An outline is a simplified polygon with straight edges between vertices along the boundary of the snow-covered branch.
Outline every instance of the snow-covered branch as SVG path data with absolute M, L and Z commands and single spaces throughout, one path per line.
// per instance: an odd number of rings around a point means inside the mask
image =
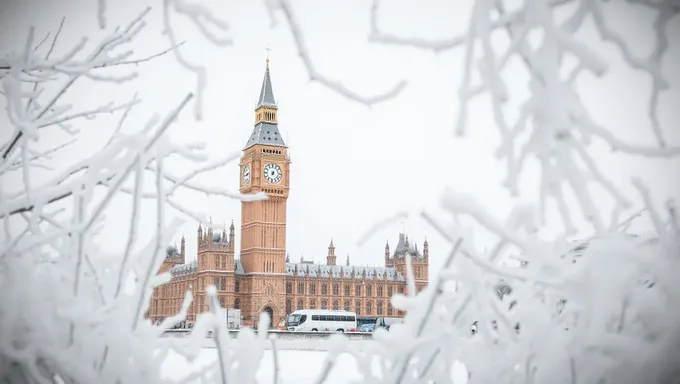
M 222 167 L 234 159 L 233 155 L 207 164 L 204 143 L 173 143 L 168 132 L 194 95 L 189 93 L 163 118 L 153 117 L 136 129 L 128 117 L 132 108 L 143 102 L 135 95 L 132 101 L 121 103 L 111 102 L 94 109 L 81 109 L 61 102 L 77 79 L 85 77 L 96 81 L 131 81 L 135 74 L 113 77 L 98 74 L 105 68 L 146 63 L 180 46 L 174 43 L 171 49 L 136 60 L 132 51 L 114 52 L 118 47 L 135 39 L 143 28 L 148 8 L 123 28 L 119 28 L 103 39 L 89 52 L 84 38 L 59 58 L 52 58 L 54 46 L 63 26 L 63 19 L 45 56 L 39 54 L 39 46 L 44 46 L 49 36 L 34 46 L 32 30 L 22 52 L 3 56 L 0 62 L 0 79 L 9 120 L 15 131 L 2 146 L 3 159 L 0 163 L 0 283 L 2 306 L 0 310 L 0 381 L 19 382 L 112 383 L 144 381 L 150 383 L 165 382 L 158 370 L 167 353 L 161 340 L 162 331 L 184 319 L 192 298 L 188 293 L 181 311 L 159 325 L 153 325 L 144 318 L 153 288 L 168 281 L 169 274 L 158 274 L 166 246 L 181 224 L 179 219 L 168 220 L 168 207 L 184 212 L 185 207 L 169 200 L 181 189 L 198 193 L 247 200 L 267 199 L 264 194 L 248 195 L 203 186 L 192 181 L 196 176 Z M 100 149 L 70 164 L 52 168 L 51 155 L 77 142 L 80 131 L 66 124 L 90 119 L 104 113 L 121 115 L 110 137 Z M 101 232 L 113 200 L 122 195 L 131 197 L 127 238 L 120 253 L 112 253 L 99 247 Z M 154 202 L 156 215 L 152 238 L 140 245 L 141 205 L 145 199 Z M 196 169 L 179 176 L 169 173 L 165 164 L 172 155 L 199 164 Z M 63 144 L 46 148 L 38 146 L 49 127 L 60 127 L 49 138 Z M 105 26 L 106 2 L 99 2 L 100 25 Z M 202 14 L 184 2 L 178 2 L 182 10 L 192 15 Z M 35 167 L 44 167 L 48 176 L 33 177 Z M 226 343 L 224 347 L 225 354 L 233 354 L 234 345 Z M 145 181 L 153 181 L 154 191 L 145 191 Z M 11 182 L 17 173 L 22 178 L 19 187 Z M 261 345 L 248 345 L 256 350 L 261 350 Z M 248 371 L 242 378 L 254 377 Z M 200 17 L 212 17 L 208 12 Z

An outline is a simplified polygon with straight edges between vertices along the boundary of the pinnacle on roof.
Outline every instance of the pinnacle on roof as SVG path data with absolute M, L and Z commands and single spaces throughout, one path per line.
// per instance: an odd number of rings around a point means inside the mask
M 269 66 L 269 60 L 267 60 L 265 72 L 262 84 L 261 90 L 256 109 L 263 107 L 277 108 L 277 106 L 274 97 Z
M 333 239 L 332 237 L 330 243 L 329 248 L 334 248 Z

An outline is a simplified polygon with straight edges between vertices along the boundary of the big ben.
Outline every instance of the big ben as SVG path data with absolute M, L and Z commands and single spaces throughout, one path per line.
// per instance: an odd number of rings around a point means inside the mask
M 243 201 L 241 213 L 241 243 L 240 256 L 244 271 L 248 277 L 247 288 L 252 294 L 252 299 L 244 303 L 244 312 L 251 313 L 269 312 L 275 322 L 279 319 L 285 297 L 286 237 L 286 205 L 289 194 L 290 176 L 290 161 L 285 143 L 278 127 L 278 109 L 273 93 L 269 63 L 267 58 L 263 82 L 255 112 L 255 121 L 253 130 L 244 148 L 240 164 L 240 193 L 247 194 L 265 192 L 268 196 L 268 200 L 256 201 Z

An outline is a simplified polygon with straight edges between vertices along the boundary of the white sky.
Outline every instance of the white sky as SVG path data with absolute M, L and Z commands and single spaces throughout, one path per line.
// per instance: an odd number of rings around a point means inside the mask
M 203 121 L 196 121 L 188 108 L 170 132 L 173 141 L 205 141 L 212 160 L 242 148 L 252 130 L 255 106 L 264 73 L 265 46 L 270 42 L 272 81 L 279 108 L 279 125 L 292 157 L 291 192 L 288 204 L 288 247 L 291 258 L 324 262 L 329 240 L 333 236 L 339 261 L 349 254 L 353 264 L 382 265 L 385 240 L 395 247 L 401 225 L 395 222 L 375 234 L 362 248 L 357 241 L 374 223 L 403 210 L 415 212 L 424 207 L 443 219 L 448 219 L 438 208 L 438 199 L 446 186 L 473 194 L 494 216 L 504 220 L 514 201 L 537 202 L 536 168 L 530 167 L 521 184 L 524 193 L 520 200 L 513 200 L 500 185 L 506 168 L 492 156 L 500 140 L 485 96 L 470 105 L 467 137 L 458 140 L 452 134 L 458 111 L 457 93 L 462 73 L 462 48 L 437 54 L 409 48 L 389 47 L 368 43 L 370 0 L 295 1 L 290 2 L 295 10 L 314 64 L 322 74 L 366 95 L 382 93 L 404 78 L 409 85 L 398 97 L 370 108 L 346 99 L 309 80 L 283 15 L 278 13 L 278 26 L 272 27 L 263 3 L 252 1 L 204 1 L 217 15 L 229 23 L 233 46 L 217 48 L 198 35 L 194 27 L 182 20 L 173 22 L 179 39 L 188 41 L 182 49 L 188 59 L 206 65 L 208 72 Z M 629 143 L 654 144 L 645 113 L 650 81 L 644 74 L 626 69 L 618 50 L 599 41 L 588 27 L 580 35 L 613 63 L 607 76 L 597 81 L 585 75 L 578 87 L 596 119 Z M 165 114 L 194 88 L 195 78 L 177 63 L 170 54 L 138 67 L 139 78 L 130 83 L 97 85 L 88 80 L 80 82 L 65 100 L 90 108 L 109 101 L 124 102 L 138 91 L 144 103 L 134 109 L 127 123 L 127 132 L 139 128 L 153 113 Z M 62 14 L 67 19 L 56 53 L 64 53 L 85 33 L 93 45 L 103 34 L 97 29 L 96 1 L 14 1 L 0 12 L 0 53 L 22 50 L 29 25 L 36 26 L 36 41 L 58 26 Z M 439 39 L 465 32 L 470 1 L 390 1 L 380 13 L 381 28 L 400 35 Z M 651 188 L 657 201 L 680 196 L 680 185 L 676 177 L 680 161 L 649 160 L 612 153 L 598 141 L 592 147 L 603 168 L 630 198 L 638 199 L 628 182 L 632 175 L 640 176 Z M 170 44 L 162 34 L 161 1 L 108 1 L 107 18 L 110 26 L 125 24 L 148 3 L 155 7 L 146 19 L 148 26 L 130 47 L 138 58 L 166 49 Z M 663 94 L 660 115 L 669 142 L 679 144 L 680 72 L 670 68 L 680 62 L 680 44 L 673 38 L 663 67 L 674 91 Z M 647 55 L 651 49 L 652 30 L 642 26 L 652 15 L 629 9 L 616 9 L 610 14 L 612 25 L 630 41 L 638 55 Z M 193 210 L 212 217 L 214 223 L 235 221 L 239 250 L 240 202 L 183 192 L 179 201 Z M 78 144 L 54 159 L 64 165 L 104 144 L 119 115 L 78 123 L 84 134 Z M 429 225 L 416 217 L 407 220 L 408 235 L 421 246 L 425 236 L 429 238 L 433 273 L 451 248 Z M 119 198 L 107 214 L 110 225 L 101 232 L 101 245 L 112 250 L 123 246 L 126 236 L 120 229 L 128 219 L 129 199 Z M 205 185 L 238 190 L 237 162 L 198 180 Z M 527 95 L 526 76 L 515 62 L 507 71 L 508 87 L 513 95 Z M 194 257 L 196 222 L 188 218 L 183 228 L 190 257 Z M 140 236 L 149 236 L 154 228 L 154 207 L 145 207 Z M 176 175 L 183 175 L 190 167 L 175 161 Z M 10 130 L 5 119 L 1 119 L 0 131 L 4 140 Z M 671 29 L 678 31 L 678 17 Z M 479 246 L 490 238 L 481 236 Z M 607 210 L 608 201 L 598 201 Z M 561 222 L 552 220 L 555 229 Z

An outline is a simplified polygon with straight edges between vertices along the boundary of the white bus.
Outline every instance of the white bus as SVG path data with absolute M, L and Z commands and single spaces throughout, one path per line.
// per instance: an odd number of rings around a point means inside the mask
M 356 332 L 357 328 L 356 314 L 352 312 L 340 310 L 297 310 L 287 317 L 286 328 L 288 331 L 337 332 Z

